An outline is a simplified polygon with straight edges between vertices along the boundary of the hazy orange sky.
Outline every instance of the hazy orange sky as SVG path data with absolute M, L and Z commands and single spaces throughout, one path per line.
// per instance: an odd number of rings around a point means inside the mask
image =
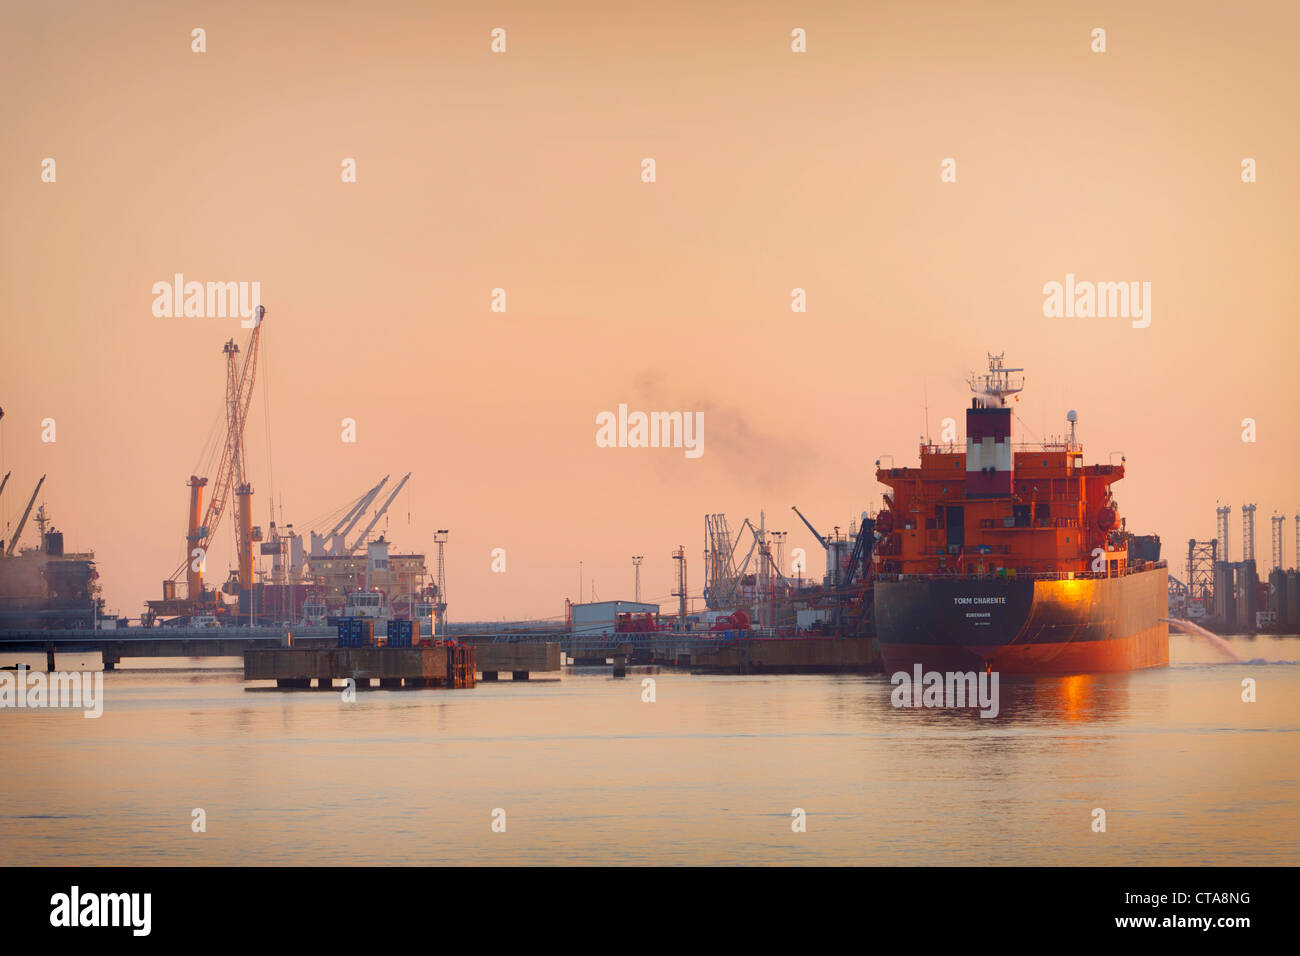
M 1123 450 L 1130 472 L 1115 493 L 1130 530 L 1158 532 L 1179 578 L 1189 537 L 1213 537 L 1216 498 L 1233 505 L 1231 555 L 1241 556 L 1241 503 L 1257 502 L 1257 557 L 1269 565 L 1269 513 L 1299 511 L 1296 372 L 1300 154 L 1295 3 L 491 3 L 4 3 L 0 40 L 1 471 L 13 470 L 0 517 L 12 526 L 44 472 L 43 499 L 73 548 L 95 550 L 109 608 L 136 616 L 182 557 L 188 480 L 222 406 L 224 341 L 248 339 L 237 319 L 153 317 L 155 281 L 259 281 L 267 311 L 262 369 L 247 434 L 258 524 L 268 522 L 268 411 L 276 502 L 300 532 L 386 475 L 415 474 L 390 514 L 389 536 L 400 549 L 433 552 L 433 530 L 447 527 L 451 620 L 558 615 L 578 588 L 578 561 L 602 599 L 632 597 L 631 554 L 643 554 L 643 596 L 671 604 L 672 548 L 686 544 L 692 592 L 702 585 L 703 514 L 759 517 L 823 562 L 793 503 L 825 531 L 880 503 L 872 462 L 883 453 L 912 465 L 928 402 L 931 433 L 969 403 L 965 376 L 995 350 L 1028 370 L 1018 435 L 1028 441 L 1063 431 L 1065 410 L 1075 408 L 1089 461 Z M 705 411 L 705 451 L 596 448 L 594 416 L 623 402 L 633 409 Z M 1152 322 L 1043 317 L 1043 286 L 1066 277 L 1152 283 Z M 229 515 L 208 562 L 209 581 L 222 581 L 233 553 Z M 492 548 L 507 548 L 507 574 L 491 573 Z M 339 440 L 343 417 L 358 421 L 356 445 Z M 507 30 L 507 53 L 490 53 L 492 28 Z M 1258 161 L 1258 183 L 1241 182 L 1242 158 Z M 792 288 L 807 289 L 807 313 L 790 311 Z M 508 312 L 489 311 L 495 287 L 507 289 Z M 357 159 L 357 183 L 340 181 L 343 158 Z M 956 159 L 957 183 L 939 181 L 943 158 Z M 1107 30 L 1107 52 L 1090 51 L 1092 28 Z M 793 28 L 807 30 L 807 53 L 790 51 Z M 656 159 L 657 182 L 641 182 L 642 158 Z M 1283 554 L 1294 563 L 1294 521 L 1287 520 Z M 206 29 L 207 52 L 190 52 L 194 27 Z M 43 158 L 57 160 L 57 182 L 41 182 Z M 56 419 L 57 442 L 41 442 L 42 419 Z M 1241 441 L 1244 417 L 1257 420 L 1258 441 Z

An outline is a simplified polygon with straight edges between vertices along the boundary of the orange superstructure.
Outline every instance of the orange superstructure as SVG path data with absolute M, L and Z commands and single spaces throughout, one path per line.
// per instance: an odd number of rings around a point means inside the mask
M 1010 399 L 1022 390 L 1021 370 L 1004 367 L 1002 355 L 989 355 L 989 372 L 970 380 L 975 395 L 966 414 L 966 446 L 922 444 L 919 468 L 877 468 L 876 478 L 889 489 L 875 523 L 877 541 L 872 553 L 877 639 L 887 667 L 994 668 L 1014 673 L 1071 673 L 1153 666 L 1168 663 L 1167 578 L 1156 535 L 1136 538 L 1128 533 L 1110 487 L 1125 475 L 1125 462 L 1087 465 L 1075 436 L 1076 413 L 1069 412 L 1070 436 L 1059 441 L 1016 445 Z
M 1002 356 L 990 356 L 990 371 L 967 413 L 967 446 L 921 444 L 919 468 L 877 468 L 877 480 L 891 489 L 876 525 L 884 537 L 875 551 L 879 573 L 930 574 L 1089 572 L 1124 573 L 1127 562 L 1127 537 L 1110 486 L 1124 476 L 1124 464 L 1084 465 L 1082 447 L 1073 439 L 1073 417 L 1070 437 L 1064 441 L 1017 445 L 1013 441 L 1013 413 L 1005 398 L 1019 389 L 1010 375 L 1021 370 L 1002 368 Z

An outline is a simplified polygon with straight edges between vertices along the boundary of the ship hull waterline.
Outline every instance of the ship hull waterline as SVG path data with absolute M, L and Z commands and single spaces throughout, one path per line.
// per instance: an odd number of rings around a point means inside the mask
M 1065 675 L 1124 671 L 1169 665 L 1168 624 L 1160 619 L 1167 617 L 1168 571 L 1158 567 L 1117 577 L 1062 580 L 915 578 L 876 582 L 874 595 L 878 644 L 887 673 L 910 671 L 918 664 L 926 671 L 997 671 L 1002 674 Z

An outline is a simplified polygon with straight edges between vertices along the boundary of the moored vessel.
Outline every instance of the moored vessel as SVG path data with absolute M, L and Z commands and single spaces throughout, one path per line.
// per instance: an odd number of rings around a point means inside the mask
M 52 526 L 48 512 L 42 503 L 34 517 L 39 530 L 38 545 L 19 550 L 18 546 L 29 514 L 44 481 L 43 475 L 8 544 L 0 540 L 0 628 L 31 629 L 93 628 L 102 608 L 94 552 L 73 552 L 65 550 L 63 533 Z
M 1125 475 L 1125 462 L 1087 465 L 1075 436 L 1076 414 L 1070 411 L 1068 439 L 1030 444 L 1013 443 L 1013 412 L 1007 401 L 1023 389 L 1022 369 L 1005 368 L 1002 355 L 990 355 L 988 373 L 972 377 L 965 446 L 923 444 L 918 468 L 879 468 L 876 478 L 891 489 L 876 522 L 874 605 L 877 642 L 887 671 L 911 670 L 917 664 L 928 670 L 1061 674 L 1127 670 L 1168 664 L 1168 571 L 1159 557 L 1159 538 L 1129 534 L 1110 487 Z

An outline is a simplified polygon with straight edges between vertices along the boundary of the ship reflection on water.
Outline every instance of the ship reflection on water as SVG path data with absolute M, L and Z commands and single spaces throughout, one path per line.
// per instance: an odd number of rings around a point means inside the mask
M 1055 678 L 1028 678 L 1006 677 L 1001 680 L 1001 716 L 1010 722 L 1023 721 L 1078 723 L 1100 723 L 1121 721 L 1127 715 L 1134 683 L 1135 671 L 1114 674 L 1078 675 Z M 1160 693 L 1157 688 L 1144 689 L 1138 692 Z
M 918 720 L 925 726 L 941 725 L 947 721 L 968 719 L 994 726 L 1012 724 L 1102 723 L 1123 720 L 1129 710 L 1129 700 L 1136 671 L 1111 674 L 1089 675 L 1085 674 L 1064 677 L 1001 675 L 992 683 L 985 674 L 973 674 L 989 689 L 996 689 L 996 698 L 992 707 L 980 707 L 984 700 L 972 698 L 968 703 L 956 705 L 896 706 L 888 695 L 879 701 L 881 710 L 896 710 Z M 1141 691 L 1158 693 L 1158 687 Z M 991 712 L 991 719 L 980 714 Z

